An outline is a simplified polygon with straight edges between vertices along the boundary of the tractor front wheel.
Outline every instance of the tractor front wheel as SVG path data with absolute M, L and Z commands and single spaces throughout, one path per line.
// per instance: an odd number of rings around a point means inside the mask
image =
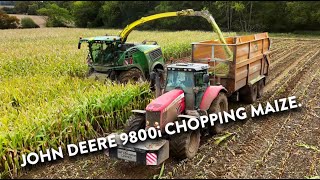
M 145 77 L 144 76 L 140 70 L 135 68 L 133 68 L 127 71 L 122 71 L 118 77 L 118 81 L 121 83 L 125 84 L 129 82 L 130 81 L 136 82 L 141 80 L 144 81 L 145 81 Z
M 144 129 L 146 124 L 145 117 L 144 115 L 136 114 L 132 115 L 131 115 L 127 121 L 125 126 L 124 128 L 124 132 L 128 134 L 129 132 L 133 131 L 138 132 L 140 129 Z
M 213 113 L 217 113 L 221 112 L 222 113 L 224 111 L 228 111 L 228 100 L 226 94 L 220 91 L 218 95 L 212 103 L 208 111 L 209 114 Z M 221 124 L 218 121 L 217 123 L 213 125 L 215 126 L 211 126 L 207 129 L 209 129 L 209 133 L 210 135 L 219 134 L 223 132 L 224 128 L 225 125 Z
M 172 136 L 170 140 L 170 147 L 171 155 L 176 158 L 178 159 L 193 158 L 196 154 L 199 148 L 200 144 L 200 139 L 201 133 L 200 135 L 200 130 L 194 130 L 196 131 L 192 131 L 182 132 L 178 133 Z

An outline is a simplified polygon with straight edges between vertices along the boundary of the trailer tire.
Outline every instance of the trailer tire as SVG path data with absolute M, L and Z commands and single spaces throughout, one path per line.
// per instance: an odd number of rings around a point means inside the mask
M 201 135 L 200 130 L 190 131 L 190 130 L 186 132 L 181 132 L 176 134 L 171 137 L 170 142 L 170 152 L 172 157 L 179 159 L 193 158 L 196 154 L 199 148 L 200 144 L 200 137 Z
M 258 82 L 257 97 L 258 98 L 262 97 L 264 92 L 264 87 L 265 83 L 264 85 L 264 79 L 263 79 Z
M 257 98 L 258 92 L 258 86 L 257 84 L 259 83 L 256 83 L 250 86 L 248 86 L 248 85 L 240 89 L 239 93 L 240 95 L 240 100 L 246 103 L 251 104 L 255 102 Z
M 133 114 L 135 115 L 131 115 L 127 121 L 124 128 L 124 132 L 128 134 L 129 132 L 133 131 L 138 132 L 139 130 L 144 128 L 146 123 L 145 118 L 145 116 L 143 115 L 137 114 Z
M 145 81 L 145 78 L 143 74 L 140 70 L 136 68 L 131 68 L 133 69 L 130 69 L 126 71 L 122 71 L 118 77 L 118 81 L 121 83 L 125 84 L 129 82 L 130 80 L 134 82 L 141 81 L 139 80 Z
M 217 96 L 211 104 L 211 105 L 208 111 L 208 114 L 221 112 L 226 111 L 228 111 L 228 100 L 226 94 L 223 92 L 219 92 L 218 96 Z M 224 124 L 216 123 L 218 124 L 214 124 L 214 126 L 210 126 L 208 127 L 209 133 L 210 135 L 219 134 L 223 132 L 225 126 Z

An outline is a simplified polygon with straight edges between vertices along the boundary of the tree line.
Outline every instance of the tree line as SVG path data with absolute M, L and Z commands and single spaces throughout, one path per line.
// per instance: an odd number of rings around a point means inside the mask
M 84 28 L 94 28 L 98 27 L 111 28 L 122 28 L 139 18 L 157 13 L 187 9 L 201 10 L 206 8 L 212 14 L 222 31 L 243 31 L 247 32 L 254 31 L 284 32 L 301 31 L 315 31 L 320 30 L 320 2 L 316 1 L 15 1 L 13 9 L 8 8 L 2 9 L 8 13 L 13 13 L 35 15 L 43 15 L 48 16 L 47 26 L 51 27 L 72 26 Z M 207 23 L 205 19 L 197 17 L 172 17 L 174 18 L 161 19 L 150 22 L 138 27 L 138 29 L 169 30 L 211 30 L 211 26 Z

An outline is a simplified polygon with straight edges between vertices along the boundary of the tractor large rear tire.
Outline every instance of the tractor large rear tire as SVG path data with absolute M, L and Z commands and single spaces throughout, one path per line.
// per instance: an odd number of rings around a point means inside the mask
M 223 92 L 219 92 L 218 96 L 215 99 L 212 103 L 208 111 L 208 114 L 221 112 L 222 113 L 224 111 L 228 111 L 228 100 L 226 94 Z M 225 124 L 220 124 L 220 122 L 216 121 L 217 122 L 213 125 L 215 126 L 211 126 L 208 128 L 209 132 L 210 135 L 219 134 L 223 132 L 224 130 Z
M 172 157 L 174 157 L 178 159 L 193 158 L 196 154 L 199 148 L 200 144 L 200 139 L 201 133 L 200 135 L 200 130 L 190 131 L 190 130 L 186 132 L 181 132 L 176 134 L 171 137 L 170 142 L 170 150 Z
M 122 71 L 118 77 L 118 81 L 121 83 L 125 84 L 129 82 L 130 81 L 136 82 L 141 80 L 144 81 L 145 81 L 145 78 L 143 74 L 140 70 L 136 68 L 133 68 L 127 71 Z
M 144 129 L 146 124 L 145 117 L 144 115 L 136 114 L 132 115 L 131 115 L 127 121 L 125 126 L 124 128 L 124 132 L 127 133 L 131 132 L 132 131 L 138 132 L 140 129 Z

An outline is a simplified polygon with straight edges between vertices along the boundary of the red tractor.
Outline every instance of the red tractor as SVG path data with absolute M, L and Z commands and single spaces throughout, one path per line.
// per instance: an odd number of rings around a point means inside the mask
M 210 86 L 209 82 L 208 65 L 199 63 L 180 63 L 167 66 L 167 79 L 164 94 L 155 99 L 147 106 L 145 110 L 133 110 L 134 114 L 129 119 L 125 128 L 126 133 L 133 131 L 137 132 L 141 129 L 147 129 L 151 127 L 155 127 L 161 130 L 162 138 L 155 140 L 146 141 L 134 144 L 129 144 L 123 147 L 118 139 L 118 146 L 115 148 L 111 148 L 109 153 L 111 157 L 143 163 L 148 165 L 147 160 L 147 155 L 153 152 L 158 161 L 154 165 L 161 163 L 169 157 L 169 146 L 170 148 L 170 154 L 179 159 L 190 158 L 194 157 L 198 150 L 200 142 L 201 130 L 182 132 L 169 136 L 165 132 L 165 127 L 168 123 L 199 116 L 222 111 L 228 111 L 227 90 L 222 86 Z M 211 134 L 218 132 L 219 126 L 213 126 L 206 129 Z
M 168 65 L 167 70 L 166 83 L 163 94 L 155 99 L 143 110 L 133 110 L 133 114 L 128 120 L 125 129 L 125 133 L 136 132 L 143 130 L 147 130 L 152 127 L 157 129 L 161 137 L 140 142 L 123 145 L 120 137 L 116 134 L 117 147 L 108 149 L 110 157 L 127 160 L 140 163 L 147 165 L 157 165 L 161 163 L 169 157 L 169 151 L 171 156 L 181 159 L 194 157 L 198 151 L 201 135 L 205 132 L 212 134 L 218 133 L 223 129 L 222 125 L 218 123 L 213 126 L 208 125 L 204 128 L 186 131 L 186 130 L 172 134 L 168 134 L 166 128 L 169 123 L 174 124 L 169 128 L 176 129 L 180 126 L 179 122 L 191 122 L 191 118 L 198 118 L 201 116 L 224 111 L 228 111 L 228 97 L 233 97 L 237 100 L 241 99 L 249 103 L 254 102 L 258 97 L 262 96 L 266 76 L 268 75 L 269 65 L 268 55 L 270 46 L 269 38 L 267 33 L 263 33 L 247 36 L 226 38 L 228 47 L 232 50 L 234 56 L 227 56 L 224 50 L 224 46 L 218 41 L 206 41 L 192 44 L 192 63 L 180 63 Z M 150 77 L 155 80 L 156 84 L 159 90 L 160 82 L 158 74 Z

